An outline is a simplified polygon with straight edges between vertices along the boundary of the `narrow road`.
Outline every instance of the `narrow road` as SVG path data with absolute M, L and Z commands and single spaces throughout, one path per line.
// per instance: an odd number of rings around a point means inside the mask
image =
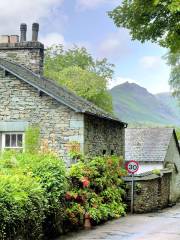
M 159 212 L 139 215 L 135 214 L 136 215 L 129 215 L 125 217 L 121 218 L 117 220 L 111 221 L 90 231 L 81 231 L 77 233 L 71 233 L 65 236 L 61 236 L 58 240 L 99 240 L 103 239 L 110 240 L 180 240 L 180 203 L 172 208 L 169 208 Z

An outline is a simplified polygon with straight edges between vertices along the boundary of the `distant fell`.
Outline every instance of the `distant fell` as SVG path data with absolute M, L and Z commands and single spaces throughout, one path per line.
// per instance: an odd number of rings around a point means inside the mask
M 116 86 L 110 90 L 113 99 L 113 103 L 115 114 L 122 120 L 131 123 L 138 123 L 142 124 L 144 123 L 166 125 L 173 125 L 180 126 L 180 106 L 178 106 L 178 101 L 173 97 L 172 97 L 170 93 L 162 93 L 153 95 L 144 88 L 134 83 L 127 82 L 120 85 Z

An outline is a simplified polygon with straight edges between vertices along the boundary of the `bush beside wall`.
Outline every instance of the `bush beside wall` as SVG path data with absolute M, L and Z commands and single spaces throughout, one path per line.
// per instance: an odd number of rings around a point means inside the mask
M 106 221 L 110 219 L 117 218 L 125 214 L 125 205 L 123 201 L 123 198 L 125 194 L 124 188 L 124 184 L 122 178 L 126 173 L 126 171 L 122 169 L 123 162 L 121 158 L 114 157 L 96 157 L 95 158 L 86 160 L 84 159 L 73 165 L 72 166 L 69 172 L 70 187 L 70 191 L 66 195 L 67 207 L 66 212 L 67 216 L 67 220 L 69 221 L 71 226 L 81 226 L 83 223 L 82 219 L 85 214 L 89 216 L 92 224 L 97 224 L 101 222 Z
M 76 164 L 72 165 L 68 173 L 62 160 L 58 159 L 54 154 L 30 153 L 4 152 L 0 158 L 0 179 L 1 183 L 0 188 L 0 239 L 5 240 L 15 240 L 13 239 L 32 240 L 45 239 L 45 235 L 46 237 L 60 234 L 72 229 L 78 228 L 83 226 L 85 214 L 88 214 L 93 225 L 110 219 L 119 217 L 125 214 L 125 204 L 123 203 L 124 191 L 124 184 L 121 177 L 126 173 L 122 168 L 122 159 L 115 157 L 98 157 L 87 160 L 83 158 Z
M 55 156 L 51 154 L 42 155 L 44 154 L 17 153 L 15 152 L 6 152 L 1 156 L 0 163 L 0 178 L 1 182 L 0 193 L 0 217 L 1 221 L 0 226 L 0 239 L 24 239 L 42 239 L 42 234 L 46 229 L 50 230 L 52 226 L 57 221 L 54 219 L 62 213 L 62 205 L 61 200 L 67 190 L 67 181 L 64 163 Z M 60 217 L 62 221 L 64 216 Z

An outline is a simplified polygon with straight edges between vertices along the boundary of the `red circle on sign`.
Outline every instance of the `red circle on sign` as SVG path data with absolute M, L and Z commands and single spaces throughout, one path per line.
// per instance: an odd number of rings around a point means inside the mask
M 133 160 L 129 161 L 128 161 L 125 166 L 127 171 L 132 174 L 136 173 L 139 169 L 139 163 L 137 161 Z

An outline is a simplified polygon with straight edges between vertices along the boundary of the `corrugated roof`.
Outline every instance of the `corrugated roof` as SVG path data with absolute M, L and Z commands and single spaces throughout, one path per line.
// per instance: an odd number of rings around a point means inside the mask
M 127 128 L 125 132 L 125 160 L 128 161 L 133 159 L 134 160 L 141 162 L 163 162 L 165 159 L 170 142 L 171 139 L 174 135 L 176 141 L 177 149 L 180 153 L 180 150 L 177 139 L 174 129 L 170 128 Z
M 55 83 L 55 81 L 46 78 L 38 75 L 28 69 L 27 68 L 12 61 L 7 60 L 3 58 L 0 58 L 0 67 L 5 70 L 9 72 L 20 79 L 26 82 L 40 91 L 45 93 L 55 99 L 59 102 L 67 106 L 75 111 L 80 113 L 84 113 L 98 116 L 98 117 L 107 119 L 120 122 L 120 123 L 125 124 L 117 118 L 106 112 L 92 103 L 80 97 L 79 97 L 72 92 L 65 88 Z

